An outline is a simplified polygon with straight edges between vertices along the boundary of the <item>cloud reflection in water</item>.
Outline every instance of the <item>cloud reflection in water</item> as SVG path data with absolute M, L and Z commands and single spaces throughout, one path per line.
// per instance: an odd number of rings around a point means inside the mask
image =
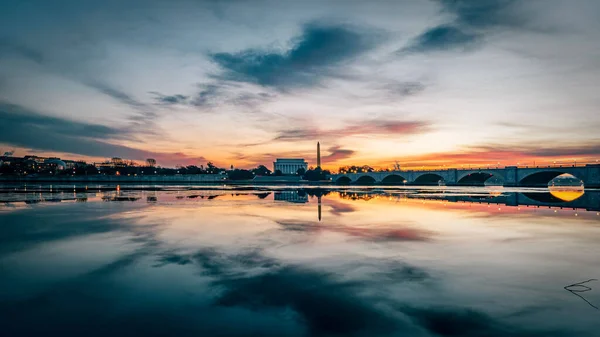
M 582 331 L 593 337 L 593 319 L 581 304 L 555 292 L 573 275 L 592 270 L 598 260 L 583 251 L 597 251 L 598 227 L 589 226 L 590 220 L 535 218 L 535 224 L 519 220 L 518 215 L 495 217 L 492 224 L 470 216 L 475 209 L 446 207 L 438 201 L 408 200 L 400 202 L 386 199 L 346 200 L 333 193 L 322 197 L 326 215 L 321 223 L 316 221 L 314 198 L 303 204 L 273 201 L 273 196 L 224 195 L 215 199 L 179 198 L 171 192 L 152 192 L 157 200 L 147 204 L 143 192 L 136 201 L 121 203 L 89 201 L 85 203 L 38 204 L 0 214 L 1 232 L 0 268 L 4 277 L 0 281 L 0 316 L 9 318 L 2 326 L 9 335 L 59 334 L 66 335 L 148 335 L 299 336 L 573 336 Z M 524 232 L 537 240 L 499 242 Z M 559 239 L 565 252 L 559 253 L 543 241 Z M 564 310 L 578 315 L 573 321 L 556 319 L 565 315 Z M 523 311 L 538 304 L 544 309 Z

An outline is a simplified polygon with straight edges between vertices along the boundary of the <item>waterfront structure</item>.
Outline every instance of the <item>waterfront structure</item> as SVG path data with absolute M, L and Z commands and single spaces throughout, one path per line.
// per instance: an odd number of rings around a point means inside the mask
M 307 162 L 303 159 L 285 158 L 278 158 L 273 164 L 274 172 L 278 170 L 283 174 L 296 174 L 300 168 L 307 170 L 308 166 Z
M 317 145 L 317 167 L 320 168 L 321 166 L 321 161 L 320 146 L 320 142 L 318 142 Z

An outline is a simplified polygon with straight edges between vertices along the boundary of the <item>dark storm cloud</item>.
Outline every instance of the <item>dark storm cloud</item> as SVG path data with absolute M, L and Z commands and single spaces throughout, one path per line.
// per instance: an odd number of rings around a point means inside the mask
M 373 48 L 380 41 L 381 37 L 374 33 L 366 30 L 360 30 L 355 27 L 340 25 L 327 25 L 316 23 L 312 23 L 304 25 L 302 35 L 293 40 L 293 47 L 285 52 L 277 52 L 254 49 L 250 49 L 235 53 L 218 53 L 211 55 L 212 59 L 226 71 L 221 77 L 230 80 L 255 83 L 260 85 L 284 89 L 290 87 L 299 87 L 315 85 L 323 77 L 333 72 L 334 68 L 357 57 L 363 53 Z
M 21 108 L 17 106 L 0 102 L 0 142 L 13 145 L 40 150 L 70 153 L 89 156 L 106 157 L 119 157 L 136 160 L 143 160 L 147 158 L 155 158 L 158 162 L 181 163 L 204 161 L 203 157 L 188 157 L 181 153 L 161 153 L 137 149 L 125 146 L 108 143 L 104 139 L 119 140 L 131 140 L 130 130 L 113 128 L 101 125 L 72 121 L 55 117 L 47 117 Z
M 481 0 L 477 1 L 461 0 L 437 0 L 443 11 L 451 14 L 455 17 L 451 22 L 432 27 L 413 39 L 409 44 L 399 51 L 404 52 L 425 52 L 455 49 L 459 48 L 463 49 L 476 46 L 482 41 L 484 34 L 495 28 L 523 28 L 528 24 L 520 12 L 514 9 L 515 0 Z
M 351 124 L 339 129 L 323 130 L 316 128 L 306 127 L 289 129 L 280 131 L 278 136 L 275 137 L 274 140 L 287 141 L 293 141 L 309 139 L 315 139 L 336 138 L 360 135 L 407 135 L 424 133 L 428 131 L 430 127 L 429 123 L 422 121 L 402 121 L 378 119 L 376 120 L 369 120 Z

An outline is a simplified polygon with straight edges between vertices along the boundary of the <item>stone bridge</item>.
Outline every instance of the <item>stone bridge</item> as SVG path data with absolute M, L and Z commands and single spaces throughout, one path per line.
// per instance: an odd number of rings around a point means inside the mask
M 583 166 L 548 166 L 524 167 L 508 166 L 503 168 L 471 169 L 418 170 L 409 170 L 378 172 L 334 174 L 329 177 L 335 183 L 343 185 L 354 184 L 423 185 L 437 185 L 441 182 L 447 185 L 481 186 L 492 177 L 496 177 L 503 182 L 503 186 L 543 187 L 547 187 L 549 182 L 556 177 L 563 174 L 570 174 L 583 181 L 585 188 L 600 188 L 600 164 L 590 164 Z

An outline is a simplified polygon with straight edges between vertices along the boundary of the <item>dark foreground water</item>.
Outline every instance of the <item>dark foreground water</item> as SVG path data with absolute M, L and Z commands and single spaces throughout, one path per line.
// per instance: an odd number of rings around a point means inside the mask
M 3 188 L 0 194 L 0 336 L 503 336 L 600 336 L 600 280 L 600 247 L 600 201 L 598 192 L 490 189 L 485 188 L 320 190 L 316 189 L 204 190 L 166 187 L 159 191 L 129 189 L 56 187 Z

